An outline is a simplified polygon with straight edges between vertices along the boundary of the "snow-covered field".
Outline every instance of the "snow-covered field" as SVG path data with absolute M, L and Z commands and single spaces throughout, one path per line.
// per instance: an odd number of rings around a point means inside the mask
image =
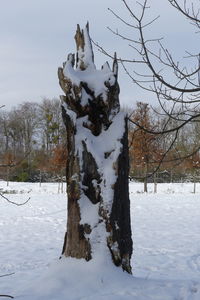
M 0 294 L 11 295 L 20 300 L 48 300 L 147 300 L 200 300 L 200 184 L 197 184 L 196 194 L 193 194 L 193 185 L 189 183 L 179 184 L 158 184 L 158 194 L 153 194 L 153 186 L 149 185 L 149 194 L 142 193 L 142 183 L 130 183 L 131 212 L 134 247 L 134 251 L 132 260 L 133 276 L 128 275 L 112 265 L 106 259 L 97 263 L 71 259 L 58 260 L 62 247 L 66 221 L 66 194 L 58 194 L 58 185 L 53 183 L 44 184 L 40 187 L 38 183 L 10 183 L 8 188 L 5 182 L 0 181 L 0 190 L 8 191 L 6 195 L 11 201 L 22 202 L 31 197 L 30 201 L 24 206 L 15 206 L 0 198 L 0 276 L 12 273 L 14 275 L 0 277 Z

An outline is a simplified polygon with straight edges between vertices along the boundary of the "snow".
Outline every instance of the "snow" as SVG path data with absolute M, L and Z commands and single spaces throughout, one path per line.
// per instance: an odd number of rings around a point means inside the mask
M 89 89 L 93 92 L 95 97 L 101 96 L 103 100 L 107 101 L 108 86 L 113 86 L 116 82 L 117 69 L 115 65 L 114 72 L 112 72 L 107 61 L 102 67 L 101 70 L 97 70 L 94 61 L 94 57 L 93 53 L 91 40 L 89 34 L 88 23 L 82 32 L 84 36 L 84 48 L 80 45 L 78 45 L 77 54 L 77 65 L 75 70 L 74 67 L 74 55 L 69 53 L 67 60 L 63 66 L 63 72 L 65 79 L 71 81 L 72 85 L 78 87 L 80 90 L 80 103 L 84 106 L 88 104 L 88 100 L 92 100 L 92 98 L 89 94 L 85 92 L 84 88 L 81 88 L 81 82 L 86 83 Z M 73 89 L 71 87 L 71 93 L 73 93 Z M 84 71 L 82 67 L 82 66 L 84 66 Z
M 66 62 L 64 69 L 64 74 L 66 78 L 70 79 L 70 80 L 74 85 L 79 86 L 82 81 L 87 83 L 88 87 L 94 92 L 95 97 L 102 95 L 103 99 L 106 99 L 106 94 L 108 90 L 104 83 L 108 81 L 111 86 L 115 83 L 116 80 L 112 71 L 107 68 L 104 68 L 100 70 L 92 69 L 88 67 L 86 70 L 73 69 L 72 65 L 71 64 L 71 60 L 70 60 Z M 85 98 L 83 93 L 82 95 L 81 100 L 81 104 L 86 105 L 88 98 L 86 99 Z M 87 96 L 88 97 L 88 94 L 86 94 Z M 90 96 L 89 99 L 91 99 Z
M 79 199 L 79 203 L 81 214 L 81 220 L 80 224 L 88 224 L 93 228 L 96 224 L 97 226 L 98 217 L 99 205 L 97 204 L 91 204 L 91 202 L 86 195 L 83 194 L 81 197 L 80 201 Z
M 0 294 L 14 295 L 16 299 L 37 300 L 118 300 L 200 300 L 200 294 L 200 200 L 200 184 L 197 183 L 196 195 L 193 191 L 193 183 L 173 184 L 158 184 L 158 194 L 153 194 L 153 185 L 149 184 L 149 193 L 143 193 L 143 184 L 130 182 L 131 213 L 134 248 L 132 260 L 133 276 L 127 274 L 120 269 L 112 265 L 109 254 L 102 255 L 102 249 L 97 249 L 93 260 L 87 262 L 70 258 L 59 259 L 62 247 L 66 223 L 66 194 L 57 194 L 58 188 L 56 183 L 43 183 L 41 187 L 36 183 L 10 183 L 8 188 L 5 182 L 1 180 L 0 185 L 1 190 L 7 191 L 6 195 L 10 200 L 21 203 L 31 196 L 30 200 L 26 205 L 17 207 L 1 199 L 0 206 L 1 215 L 0 224 L 0 275 L 15 273 L 9 276 L 0 278 Z
M 116 171 L 114 166 L 117 162 L 120 152 L 122 146 L 121 142 L 125 128 L 125 115 L 123 112 L 119 112 L 114 116 L 111 124 L 107 130 L 103 129 L 100 135 L 96 136 L 91 133 L 91 132 L 84 124 L 88 123 L 88 116 L 85 116 L 76 120 L 76 133 L 74 137 L 75 141 L 75 153 L 78 153 L 80 168 L 80 170 L 83 170 L 83 153 L 87 144 L 87 150 L 93 157 L 97 166 L 100 177 L 102 179 L 99 184 L 96 179 L 92 182 L 97 191 L 101 190 L 101 196 L 103 200 L 95 205 L 87 198 L 83 191 L 87 187 L 80 183 L 81 191 L 80 199 L 78 201 L 80 209 L 80 224 L 90 226 L 91 232 L 87 234 L 87 238 L 90 240 L 91 250 L 92 254 L 97 251 L 95 250 L 100 248 L 100 243 L 102 240 L 102 249 L 101 253 L 104 253 L 104 249 L 108 248 L 106 244 L 108 234 L 105 234 L 106 230 L 105 225 L 99 222 L 99 211 L 103 209 L 105 213 L 110 213 L 112 208 L 114 193 L 113 187 L 117 180 Z M 108 157 L 104 156 L 108 153 Z

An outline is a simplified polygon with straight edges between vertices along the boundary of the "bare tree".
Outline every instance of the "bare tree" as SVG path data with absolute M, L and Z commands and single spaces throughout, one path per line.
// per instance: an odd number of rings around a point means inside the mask
M 154 22 L 158 22 L 159 16 L 150 20 L 148 13 L 150 9 L 149 5 L 150 1 L 146 0 L 138 1 L 131 3 L 125 0 L 121 0 L 128 13 L 128 18 L 124 18 L 114 10 L 110 9 L 111 13 L 124 25 L 128 27 L 132 36 L 121 33 L 119 29 L 115 30 L 109 28 L 113 34 L 127 42 L 132 50 L 132 55 L 133 59 L 123 57 L 119 59 L 123 68 L 134 84 L 145 90 L 157 99 L 162 110 L 162 114 L 166 116 L 165 121 L 159 131 L 150 130 L 131 120 L 135 124 L 140 128 L 150 133 L 159 134 L 170 134 L 172 137 L 167 153 L 174 147 L 177 138 L 182 128 L 188 124 L 192 124 L 199 122 L 200 112 L 200 53 L 194 54 L 187 51 L 185 59 L 189 60 L 188 64 L 186 60 L 184 65 L 175 59 L 170 51 L 164 45 L 162 38 L 156 38 L 146 37 L 146 33 L 147 29 L 153 26 Z M 199 8 L 195 8 L 195 3 L 185 0 L 181 3 L 175 0 L 168 0 L 169 4 L 185 17 L 199 32 L 200 24 Z M 182 159 L 191 155 L 200 150 L 200 142 L 183 156 L 178 158 Z M 110 54 L 97 45 L 103 53 L 110 56 Z M 167 158 L 166 152 L 160 162 L 164 162 Z M 138 9 L 134 9 L 137 4 Z
M 52 99 L 44 98 L 42 102 L 39 106 L 40 126 L 42 133 L 42 140 L 43 146 L 48 155 L 49 154 L 50 154 L 54 147 L 55 146 L 59 145 L 61 141 L 61 132 L 62 132 L 64 128 L 62 120 L 62 115 L 60 109 L 60 100 L 55 98 L 56 99 Z
M 130 174 L 131 178 L 133 178 L 144 181 L 144 192 L 147 192 L 147 187 L 148 177 L 152 176 L 153 173 L 159 163 L 161 155 L 163 149 L 161 146 L 161 136 L 148 133 L 146 130 L 141 129 L 136 125 L 131 125 L 129 131 L 129 142 L 130 164 Z M 136 107 L 133 111 L 129 119 L 135 122 L 141 126 L 148 129 L 155 130 L 158 126 L 157 120 L 154 119 L 149 104 L 141 102 L 137 102 Z
M 192 67 L 192 71 L 175 60 L 169 50 L 165 48 L 162 43 L 162 39 L 155 39 L 145 38 L 145 29 L 158 19 L 158 17 L 146 23 L 146 15 L 149 8 L 148 5 L 148 0 L 141 1 L 139 5 L 141 8 L 140 16 L 136 15 L 133 10 L 128 4 L 126 0 L 122 0 L 126 9 L 128 10 L 130 17 L 130 23 L 126 20 L 123 19 L 113 11 L 112 12 L 119 20 L 131 28 L 131 30 L 136 30 L 138 34 L 134 35 L 139 39 L 131 39 L 119 33 L 119 31 L 111 31 L 116 35 L 122 38 L 130 43 L 130 46 L 133 50 L 137 59 L 130 61 L 133 63 L 139 62 L 145 64 L 148 68 L 148 75 L 146 72 L 141 74 L 134 72 L 129 72 L 125 65 L 128 60 L 122 57 L 121 61 L 125 69 L 134 82 L 143 88 L 155 94 L 159 101 L 164 102 L 162 100 L 173 101 L 173 103 L 190 104 L 195 104 L 199 102 L 199 94 L 200 90 L 199 83 L 199 73 L 200 69 L 199 62 L 199 54 L 193 55 L 187 54 L 196 61 Z M 188 18 L 191 19 L 190 10 L 186 8 L 186 1 L 184 1 L 184 9 L 181 9 L 175 0 L 169 0 L 169 3 L 174 6 Z M 196 15 L 194 11 L 194 6 L 192 6 L 192 11 L 193 17 L 196 21 L 194 25 L 198 26 L 197 20 L 198 12 Z M 173 111 L 169 111 L 171 116 Z

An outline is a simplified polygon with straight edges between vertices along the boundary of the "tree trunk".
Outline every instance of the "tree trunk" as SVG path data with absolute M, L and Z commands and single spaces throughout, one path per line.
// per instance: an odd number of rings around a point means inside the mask
M 91 42 L 89 34 L 89 28 L 88 23 L 85 29 L 81 31 L 78 25 L 75 37 L 77 47 L 76 62 L 74 54 L 69 54 L 67 60 L 58 71 L 59 83 L 66 96 L 61 96 L 63 118 L 67 132 L 67 149 L 68 153 L 66 175 L 67 181 L 68 209 L 67 230 L 63 247 L 63 255 L 78 258 L 83 258 L 87 260 L 94 259 L 97 252 L 108 252 L 116 266 L 120 266 L 131 274 L 130 260 L 132 252 L 132 245 L 130 219 L 130 207 L 128 183 L 129 164 L 128 153 L 128 133 L 126 116 L 120 111 L 119 100 L 119 88 L 117 80 L 118 64 L 115 56 L 112 71 L 108 63 L 104 63 L 101 70 L 96 70 Z
M 39 185 L 41 188 L 42 178 L 42 173 L 40 169 L 39 171 Z
M 158 174 L 154 173 L 154 193 L 157 193 L 157 176 L 156 175 Z
M 9 186 L 10 174 L 10 166 L 7 166 L 7 172 L 6 176 L 7 186 Z
M 196 177 L 194 175 L 193 181 L 194 185 L 193 186 L 193 192 L 195 195 L 196 191 Z
M 144 193 L 147 193 L 148 191 L 148 172 L 149 174 L 148 169 L 149 171 L 148 162 L 148 157 L 145 157 L 145 163 L 144 170 L 145 168 L 144 173 Z

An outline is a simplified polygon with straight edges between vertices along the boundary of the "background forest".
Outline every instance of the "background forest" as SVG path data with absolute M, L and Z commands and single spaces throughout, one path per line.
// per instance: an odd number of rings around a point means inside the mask
M 52 99 L 43 99 L 40 104 L 32 102 L 25 102 L 10 110 L 2 109 L 0 111 L 0 178 L 9 181 L 29 181 L 33 182 L 40 181 L 59 181 L 63 179 L 65 175 L 65 163 L 67 155 L 66 150 L 66 135 L 61 113 L 60 102 L 57 98 Z M 129 117 L 130 178 L 135 180 L 147 182 L 173 182 L 198 180 L 200 161 L 198 150 L 200 131 L 200 127 L 198 122 L 194 122 L 186 125 L 179 130 L 175 138 L 173 132 L 166 133 L 167 128 L 177 127 L 176 120 L 167 121 L 167 116 L 160 113 L 158 109 L 151 108 L 149 104 L 138 102 L 134 110 L 126 107 L 124 110 Z M 165 125 L 165 133 L 155 134 L 162 130 Z
M 33 102 L 26 102 L 9 111 L 1 110 L 0 113 L 0 161 L 1 165 L 0 172 L 0 178 L 8 180 L 21 181 L 47 181 L 57 180 L 64 175 L 65 163 L 66 158 L 64 126 L 62 121 L 61 110 L 58 99 L 43 99 L 42 103 L 38 104 Z

